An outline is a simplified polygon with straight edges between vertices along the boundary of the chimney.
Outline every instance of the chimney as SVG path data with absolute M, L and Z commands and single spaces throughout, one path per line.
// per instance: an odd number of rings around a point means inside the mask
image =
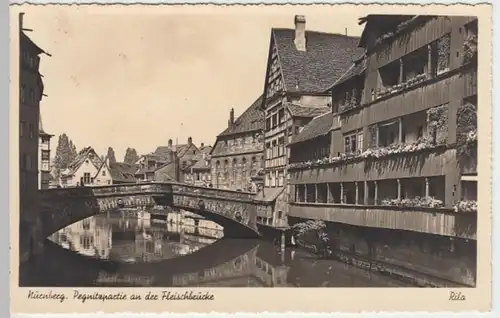
M 110 164 L 109 160 L 109 156 L 106 156 L 105 163 L 108 168 L 109 168 L 109 164 Z
M 201 141 L 200 148 L 203 148 L 204 147 L 204 143 L 202 142 Z
M 192 145 L 192 137 L 188 137 L 188 144 L 189 146 Z
M 230 127 L 234 124 L 234 108 L 231 108 L 230 113 L 228 124 L 229 128 Z
M 304 15 L 295 15 L 295 37 L 294 42 L 295 46 L 298 51 L 306 51 L 306 38 L 305 34 L 306 28 L 306 20 Z
M 22 31 L 23 29 L 23 22 L 24 14 L 26 13 L 19 13 L 19 31 Z
M 168 147 L 171 148 L 172 148 L 173 144 L 173 143 L 172 139 L 169 139 L 168 142 Z

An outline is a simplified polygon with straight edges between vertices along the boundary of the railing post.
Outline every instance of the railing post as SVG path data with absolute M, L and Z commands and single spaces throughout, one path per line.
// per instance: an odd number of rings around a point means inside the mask
M 315 203 L 318 203 L 318 184 L 314 184 L 315 198 Z
M 378 181 L 374 181 L 374 205 L 378 205 Z
M 362 182 L 364 183 L 364 205 L 368 205 L 368 201 L 369 195 L 368 197 L 369 191 L 368 182 L 366 181 Z
M 425 196 L 426 198 L 429 197 L 429 178 L 425 178 Z
M 359 203 L 359 193 L 358 182 L 355 182 L 355 204 L 358 205 Z
M 398 120 L 398 135 L 399 143 L 401 144 L 403 141 L 403 119 L 400 117 Z
M 400 200 L 401 200 L 401 180 L 399 179 L 397 179 L 397 199 Z
M 344 186 L 342 182 L 340 184 L 340 203 L 343 204 L 344 202 Z

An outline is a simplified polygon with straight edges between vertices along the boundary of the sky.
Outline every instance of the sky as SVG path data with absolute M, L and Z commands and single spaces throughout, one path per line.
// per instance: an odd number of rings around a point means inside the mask
M 262 93 L 271 27 L 294 27 L 294 14 L 306 15 L 306 29 L 345 34 L 358 37 L 362 31 L 357 19 L 367 13 L 358 7 L 355 11 L 352 6 L 285 6 L 277 7 L 185 6 L 20 6 L 11 7 L 11 21 L 17 24 L 17 12 L 25 12 L 24 27 L 34 30 L 27 35 L 52 56 L 41 55 L 41 72 L 44 81 L 46 97 L 41 102 L 41 114 L 45 131 L 54 135 L 51 148 L 56 148 L 58 134 L 66 133 L 79 149 L 90 145 L 100 154 L 105 154 L 109 146 L 114 148 L 117 160 L 121 161 L 127 147 L 133 147 L 141 154 L 152 152 L 157 146 L 166 145 L 170 138 L 184 144 L 190 136 L 195 144 L 214 144 L 217 135 L 227 127 L 230 109 L 234 106 L 236 118 Z

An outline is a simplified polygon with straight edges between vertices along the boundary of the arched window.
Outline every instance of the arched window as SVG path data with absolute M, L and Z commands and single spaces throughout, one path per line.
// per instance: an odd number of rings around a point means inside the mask
M 218 159 L 216 162 L 216 169 L 219 169 L 220 167 L 220 162 Z

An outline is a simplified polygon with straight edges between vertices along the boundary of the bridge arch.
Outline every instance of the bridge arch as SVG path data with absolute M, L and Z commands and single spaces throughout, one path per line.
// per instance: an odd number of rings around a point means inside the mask
M 219 224 L 224 227 L 224 233 L 226 237 L 240 238 L 259 237 L 259 233 L 256 222 L 257 209 L 251 193 L 224 190 L 199 187 L 191 185 L 175 183 L 137 183 L 117 185 L 92 187 L 66 188 L 50 189 L 41 191 L 41 212 L 43 227 L 43 233 L 45 237 L 63 228 L 81 220 L 120 207 L 144 207 L 158 205 L 169 206 L 193 212 Z

